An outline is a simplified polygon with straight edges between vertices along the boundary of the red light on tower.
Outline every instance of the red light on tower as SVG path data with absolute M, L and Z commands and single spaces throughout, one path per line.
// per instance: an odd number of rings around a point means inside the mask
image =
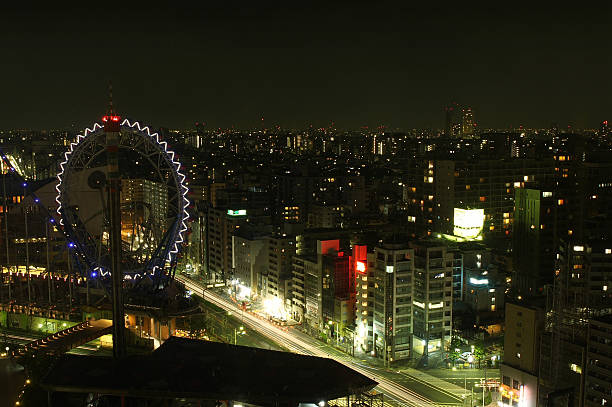
M 356 264 L 356 270 L 362 273 L 365 273 L 366 271 L 366 266 L 365 262 L 361 261 L 357 261 Z
M 106 115 L 102 116 L 102 120 L 104 124 L 104 128 L 105 132 L 120 132 L 120 123 L 121 117 L 115 114 L 112 102 L 112 85 L 109 84 L 109 107 Z

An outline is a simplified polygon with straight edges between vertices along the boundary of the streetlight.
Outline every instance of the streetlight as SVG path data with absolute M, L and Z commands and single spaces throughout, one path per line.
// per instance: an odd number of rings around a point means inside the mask
M 239 329 L 234 328 L 234 345 L 237 345 L 237 336 L 238 332 L 242 335 L 246 334 L 246 331 L 244 330 L 244 326 L 240 326 Z

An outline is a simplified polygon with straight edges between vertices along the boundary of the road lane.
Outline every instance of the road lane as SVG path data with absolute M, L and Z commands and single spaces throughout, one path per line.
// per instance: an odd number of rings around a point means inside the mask
M 330 358 L 366 376 L 371 378 L 379 383 L 378 389 L 387 396 L 395 400 L 403 406 L 410 406 L 427 407 L 441 405 L 428 399 L 408 388 L 389 379 L 374 367 L 364 365 L 351 357 L 329 349 L 320 348 L 320 344 L 310 344 L 311 338 L 306 339 L 296 332 L 285 327 L 280 327 L 271 323 L 267 320 L 245 311 L 244 316 L 244 323 L 257 331 L 282 345 L 294 352 L 307 355 Z M 176 278 L 184 284 L 186 288 L 204 299 L 229 312 L 241 312 L 237 305 L 217 294 L 205 289 L 199 283 L 177 274 Z

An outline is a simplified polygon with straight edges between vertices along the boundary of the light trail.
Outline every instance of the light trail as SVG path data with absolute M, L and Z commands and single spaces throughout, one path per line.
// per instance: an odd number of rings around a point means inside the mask
M 19 343 L 20 345 L 24 345 L 35 341 L 42 338 L 35 336 L 29 336 L 19 335 L 8 333 L 1 333 L 0 337 L 4 338 L 8 338 L 14 341 Z M 85 344 L 70 350 L 73 352 L 77 350 L 80 350 L 82 354 L 89 354 L 95 352 L 99 350 L 96 346 Z
M 440 405 L 405 387 L 383 376 L 372 367 L 366 367 L 362 364 L 356 362 L 346 355 L 342 357 L 325 352 L 318 345 L 309 343 L 287 329 L 279 327 L 262 318 L 243 311 L 230 301 L 215 293 L 206 290 L 199 284 L 177 273 L 175 278 L 184 284 L 186 288 L 202 298 L 229 312 L 240 314 L 242 312 L 244 323 L 261 334 L 277 342 L 293 352 L 313 356 L 328 358 L 332 359 L 372 379 L 379 383 L 379 388 L 384 395 L 395 400 L 404 406 L 425 407 L 432 407 Z

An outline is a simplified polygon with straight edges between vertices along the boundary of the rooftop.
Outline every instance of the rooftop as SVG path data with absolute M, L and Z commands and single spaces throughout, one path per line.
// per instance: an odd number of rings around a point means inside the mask
M 52 391 L 78 393 L 97 393 L 146 398 L 181 398 L 219 400 L 231 400 L 260 405 L 280 405 L 288 403 L 305 402 L 316 403 L 370 390 L 378 383 L 330 359 L 176 337 L 172 337 L 150 355 L 134 355 L 119 361 L 106 357 L 66 355 L 58 361 L 43 381 L 43 387 Z

